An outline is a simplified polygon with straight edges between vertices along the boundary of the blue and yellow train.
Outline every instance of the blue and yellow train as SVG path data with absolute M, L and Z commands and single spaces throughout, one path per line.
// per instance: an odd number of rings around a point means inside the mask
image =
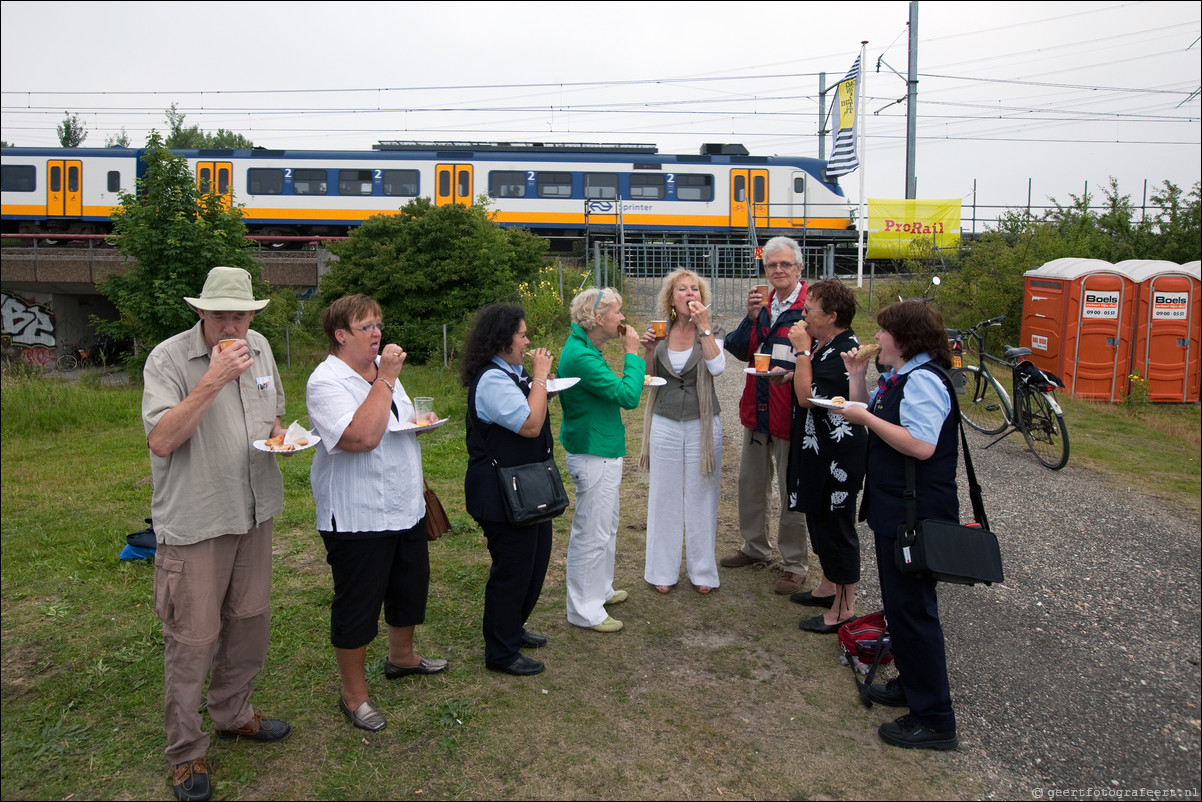
M 427 196 L 437 205 L 476 202 L 485 195 L 500 225 L 525 227 L 542 236 L 581 236 L 586 230 L 636 233 L 663 238 L 703 236 L 743 241 L 752 222 L 759 237 L 804 233 L 814 240 L 844 238 L 851 223 L 850 207 L 838 182 L 825 178 L 825 161 L 800 157 L 750 156 L 742 145 L 704 145 L 696 155 L 664 155 L 651 145 L 395 142 L 378 144 L 371 151 L 249 150 L 181 150 L 200 189 L 228 195 L 242 207 L 250 234 L 266 236 L 342 236 L 372 215 L 394 214 L 414 197 Z M 106 233 L 121 191 L 132 191 L 142 168 L 141 148 L 11 148 L 2 150 L 2 232 L 55 235 Z

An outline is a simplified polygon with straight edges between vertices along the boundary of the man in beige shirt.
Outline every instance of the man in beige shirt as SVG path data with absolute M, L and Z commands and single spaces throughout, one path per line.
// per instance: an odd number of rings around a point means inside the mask
M 270 627 L 271 545 L 273 517 L 282 511 L 282 477 L 274 456 L 253 448 L 252 441 L 283 434 L 284 393 L 271 349 L 265 338 L 248 328 L 267 300 L 254 300 L 249 273 L 239 268 L 217 267 L 211 269 L 199 298 L 184 298 L 200 317 L 196 326 L 159 344 L 150 354 L 144 367 L 143 421 L 151 454 L 153 484 L 152 513 L 157 540 L 154 599 L 164 638 L 166 756 L 171 766 L 174 795 L 181 801 L 208 800 L 212 794 L 205 757 L 209 743 L 198 712 L 206 676 L 210 677 L 207 707 L 218 737 L 278 741 L 290 734 L 288 723 L 263 717 L 249 703 L 253 682 L 265 662 Z

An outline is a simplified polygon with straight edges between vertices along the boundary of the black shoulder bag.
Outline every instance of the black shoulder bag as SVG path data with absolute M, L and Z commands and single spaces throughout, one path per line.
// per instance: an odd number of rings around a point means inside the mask
M 544 438 L 547 442 L 547 457 L 542 461 L 512 466 L 503 466 L 499 464 L 489 448 L 482 432 L 476 428 L 482 448 L 497 471 L 501 494 L 508 522 L 515 526 L 527 526 L 549 520 L 562 514 L 567 508 L 569 500 L 552 452 L 549 432 L 544 431 Z M 469 409 L 469 420 L 475 428 L 475 411 Z
M 906 483 L 905 500 L 907 520 L 898 530 L 895 555 L 897 567 L 902 573 L 950 583 L 972 585 L 979 583 L 989 584 L 1004 582 L 999 540 L 989 529 L 981 492 L 974 470 L 956 395 L 951 391 L 951 414 L 957 417 L 975 524 L 966 526 L 958 523 L 917 518 L 915 458 L 906 457 Z M 947 373 L 937 366 L 927 363 L 929 368 L 951 383 Z

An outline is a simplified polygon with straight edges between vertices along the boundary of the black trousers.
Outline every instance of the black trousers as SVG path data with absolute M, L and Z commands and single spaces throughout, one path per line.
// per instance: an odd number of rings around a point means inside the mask
M 506 666 L 518 656 L 526 621 L 540 596 L 549 562 L 552 545 L 552 522 L 548 521 L 530 526 L 515 527 L 505 522 L 480 520 L 492 561 L 489 577 L 485 590 L 483 625 L 486 664 Z
M 938 731 L 955 730 L 955 718 L 951 702 L 943 631 L 939 620 L 935 581 L 919 579 L 903 574 L 897 568 L 894 554 L 896 537 L 875 532 L 875 544 L 882 598 L 900 681 L 912 716 L 925 726 Z
M 849 499 L 846 508 L 832 511 L 829 507 L 829 499 L 825 499 L 821 509 L 815 512 L 806 511 L 806 520 L 812 548 L 819 558 L 823 573 L 833 584 L 842 585 L 858 583 L 860 579 L 860 545 L 855 523 L 855 506 L 854 497 Z

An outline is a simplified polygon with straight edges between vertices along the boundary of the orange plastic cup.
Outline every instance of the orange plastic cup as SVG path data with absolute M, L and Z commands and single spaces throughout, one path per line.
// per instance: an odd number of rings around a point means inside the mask
M 768 373 L 770 369 L 771 354 L 757 353 L 754 355 L 755 359 L 755 368 L 757 373 Z
M 218 346 L 219 346 L 219 350 L 223 351 L 238 341 L 235 339 L 224 339 L 219 341 Z
M 653 320 L 651 323 L 655 336 L 659 339 L 666 337 L 667 325 L 667 320 Z
M 769 305 L 772 291 L 771 285 L 756 285 L 755 289 L 760 293 L 762 305 Z

